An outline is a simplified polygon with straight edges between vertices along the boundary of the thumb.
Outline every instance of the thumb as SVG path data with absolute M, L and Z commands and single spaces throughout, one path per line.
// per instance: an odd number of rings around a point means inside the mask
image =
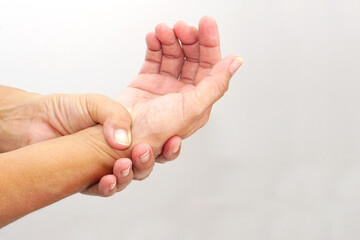
M 208 76 L 201 80 L 199 84 L 195 87 L 197 97 L 198 97 L 200 103 L 205 107 L 210 107 L 218 100 L 223 96 L 228 89 L 230 80 L 240 66 L 242 65 L 243 61 L 241 58 L 235 55 L 230 55 L 223 59 L 214 66 L 211 70 Z
M 104 128 L 104 134 L 107 141 L 110 146 L 116 149 L 121 150 L 125 150 L 130 146 L 131 142 L 131 124 L 132 122 L 131 117 L 127 110 L 119 103 L 106 96 L 98 94 L 86 94 L 85 98 L 87 109 L 93 121 L 102 124 Z

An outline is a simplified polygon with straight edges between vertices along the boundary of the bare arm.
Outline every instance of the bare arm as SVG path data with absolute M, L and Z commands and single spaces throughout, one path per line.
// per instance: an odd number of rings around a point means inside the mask
M 96 182 L 103 176 L 112 172 L 112 168 L 116 159 L 120 157 L 129 157 L 131 151 L 114 152 L 106 142 L 103 135 L 103 131 L 101 126 L 96 126 L 75 134 L 32 145 L 11 152 L 0 154 L 0 228 L 31 212 L 60 200 L 80 191 Z
M 168 76 L 160 71 L 162 66 L 145 64 L 142 72 L 119 97 L 119 101 L 130 109 L 133 121 L 133 145 L 140 142 L 148 142 L 156 154 L 159 154 L 165 141 L 171 136 L 176 135 L 185 138 L 190 136 L 207 122 L 213 104 L 224 95 L 228 87 L 230 79 L 242 63 L 241 59 L 233 55 L 221 59 L 216 21 L 207 17 L 201 20 L 199 25 L 199 44 L 194 43 L 199 49 L 199 62 L 195 63 L 197 67 L 195 78 L 190 81 L 185 79 L 178 80 L 179 69 L 175 69 L 175 76 Z M 107 145 L 103 135 L 102 127 L 96 126 L 73 135 L 60 138 L 43 143 L 37 144 L 0 156 L 0 227 L 30 212 L 52 203 L 79 191 L 98 180 L 102 176 L 110 172 L 116 158 L 130 155 L 129 150 L 122 152 L 116 152 Z M 207 56 L 211 56 L 207 64 L 201 64 Z M 158 57 L 163 59 L 161 51 L 157 51 Z M 180 64 L 185 58 L 179 57 Z M 160 36 L 162 31 L 167 29 L 158 30 Z
M 42 95 L 0 85 L 0 152 L 6 152 L 36 143 L 48 140 L 77 132 L 96 125 L 98 123 L 104 125 L 104 132 L 107 142 L 115 149 L 123 150 L 127 148 L 124 144 L 120 144 L 115 138 L 115 129 L 123 129 L 130 133 L 131 117 L 127 111 L 118 103 L 105 96 L 97 94 L 60 94 Z M 104 196 L 109 196 L 122 189 L 124 185 L 124 180 L 129 183 L 128 179 L 124 179 L 119 172 L 131 164 L 130 159 L 126 160 L 123 159 L 114 165 L 113 174 L 105 176 L 100 179 L 99 183 L 90 186 L 81 193 Z M 149 145 L 144 146 L 143 143 L 134 148 L 132 159 L 133 173 L 133 179 L 142 179 L 150 174 L 153 164 L 144 163 L 136 160 L 146 152 L 151 151 Z M 174 151 L 181 142 L 178 136 L 173 136 L 165 143 L 164 152 L 162 158 L 165 162 L 176 158 L 180 151 Z M 112 189 L 113 182 L 117 182 L 119 187 Z

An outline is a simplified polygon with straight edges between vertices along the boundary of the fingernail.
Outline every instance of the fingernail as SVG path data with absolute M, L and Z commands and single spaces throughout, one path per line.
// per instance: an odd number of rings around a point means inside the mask
M 150 152 L 151 151 L 147 150 L 148 151 L 139 157 L 140 161 L 144 163 L 150 160 Z
M 110 187 L 110 191 L 114 190 L 116 186 L 116 182 L 115 182 L 111 184 Z
M 131 141 L 130 142 L 130 137 L 127 131 L 126 131 L 122 129 L 117 129 L 119 130 L 115 130 L 114 135 L 114 141 L 119 144 L 125 146 L 129 146 Z
M 243 63 L 243 59 L 239 57 L 235 57 L 231 63 L 229 69 L 230 73 L 233 75 L 235 74 L 238 69 Z
M 175 154 L 178 152 L 181 146 L 181 140 L 176 146 L 173 151 L 172 153 Z
M 129 175 L 132 164 L 131 163 L 127 169 L 122 171 L 121 174 L 122 177 L 125 177 Z

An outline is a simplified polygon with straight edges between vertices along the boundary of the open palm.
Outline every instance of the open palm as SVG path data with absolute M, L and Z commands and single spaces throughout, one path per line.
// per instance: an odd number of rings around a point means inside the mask
M 230 56 L 221 61 L 218 29 L 215 20 L 209 17 L 204 17 L 200 20 L 199 29 L 189 26 L 183 21 L 176 23 L 173 30 L 165 24 L 159 24 L 154 31 L 146 35 L 147 49 L 144 63 L 139 74 L 130 84 L 119 97 L 118 101 L 126 106 L 133 118 L 133 132 L 134 140 L 138 139 L 150 143 L 155 154 L 161 152 L 162 143 L 171 136 L 177 135 L 184 139 L 192 134 L 206 123 L 210 113 L 211 107 L 226 91 L 231 77 L 230 66 L 236 56 Z

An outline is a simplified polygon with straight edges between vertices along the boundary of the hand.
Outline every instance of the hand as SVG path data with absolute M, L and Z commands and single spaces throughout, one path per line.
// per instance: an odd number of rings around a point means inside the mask
M 104 134 L 109 144 L 114 148 L 121 150 L 127 149 L 131 143 L 131 135 L 130 130 L 131 122 L 131 118 L 126 110 L 119 104 L 105 96 L 97 94 L 69 95 L 61 94 L 56 94 L 44 96 L 35 94 L 30 94 L 30 96 L 15 105 L 2 110 L 3 114 L 1 121 L 4 126 L 2 135 L 7 144 L 1 144 L 2 151 L 8 151 L 13 150 L 35 143 L 71 134 L 95 125 L 99 123 L 104 125 Z
M 150 143 L 155 155 L 160 153 L 164 142 L 171 136 L 176 135 L 183 139 L 189 136 L 204 125 L 208 120 L 212 105 L 223 95 L 228 88 L 229 80 L 243 62 L 239 57 L 231 56 L 221 60 L 218 29 L 215 20 L 209 17 L 205 17 L 200 20 L 199 31 L 181 21 L 175 24 L 174 30 L 164 24 L 159 24 L 154 31 L 146 36 L 147 49 L 145 61 L 138 76 L 129 85 L 119 97 L 118 101 L 126 107 L 132 116 L 133 120 L 133 131 L 134 141 L 140 141 Z
M 41 95 L 28 93 L 15 89 L 3 87 L 4 92 L 11 93 L 18 96 L 17 105 L 5 104 L 7 108 L 0 111 L 1 119 L 0 126 L 3 126 L 2 139 L 7 140 L 0 144 L 2 151 L 9 151 L 39 142 L 71 134 L 95 125 L 99 123 L 104 125 L 104 135 L 109 145 L 116 149 L 122 150 L 127 149 L 131 142 L 131 135 L 130 130 L 131 122 L 131 118 L 126 110 L 118 103 L 105 96 L 97 94 L 68 95 L 62 94 L 58 94 L 43 96 Z M 109 196 L 109 193 L 114 193 L 116 182 L 118 191 L 122 189 L 131 182 L 131 177 L 120 177 L 120 171 L 125 172 L 131 164 L 138 178 L 144 178 L 150 174 L 154 163 L 150 146 L 142 143 L 135 147 L 132 155 L 135 160 L 132 165 L 131 159 L 121 159 L 117 161 L 114 167 L 114 174 L 103 177 L 100 182 L 84 190 L 83 193 L 104 196 Z M 164 150 L 164 154 L 167 158 L 167 160 L 176 158 L 179 151 L 174 154 L 173 150 L 176 144 L 181 144 L 181 140 L 177 137 L 172 137 L 168 141 Z M 140 157 L 144 158 L 146 152 L 148 156 L 148 161 L 139 161 Z M 124 135 L 117 138 L 116 130 Z M 129 176 L 133 175 L 131 169 Z M 116 176 L 118 176 L 118 181 L 116 181 Z
M 128 158 L 121 158 L 115 161 L 113 169 L 113 173 L 102 177 L 98 183 L 86 188 L 81 193 L 89 195 L 93 195 L 97 196 L 108 197 L 122 190 L 129 185 L 132 179 L 141 180 L 147 178 L 150 174 L 155 164 L 155 160 L 153 152 L 151 148 L 148 144 L 138 144 L 131 150 L 131 160 Z M 169 139 L 165 145 L 162 155 L 164 155 L 164 161 L 169 161 L 174 159 L 178 156 L 180 152 L 181 142 L 180 138 L 175 136 Z

